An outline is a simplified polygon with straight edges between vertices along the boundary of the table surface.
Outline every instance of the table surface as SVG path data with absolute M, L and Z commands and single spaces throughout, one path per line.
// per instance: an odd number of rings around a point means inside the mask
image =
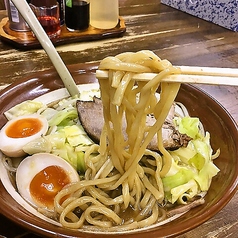
M 87 62 L 98 62 L 105 57 L 128 51 L 138 51 L 144 49 L 152 50 L 162 58 L 168 59 L 175 65 L 186 65 L 228 67 L 234 68 L 238 66 L 238 46 L 237 33 L 174 9 L 170 7 L 160 4 L 158 0 L 120 0 L 120 14 L 125 21 L 127 29 L 124 35 L 118 38 L 110 38 L 101 40 L 69 44 L 58 46 L 57 50 L 64 61 L 67 65 Z M 0 41 L 0 88 L 17 81 L 18 79 L 26 77 L 33 73 L 42 71 L 53 68 L 52 64 L 43 49 L 27 50 L 19 50 L 8 44 Z M 198 227 L 178 237 L 191 237 L 195 238 L 206 237 L 212 237 L 221 238 L 226 237 L 233 238 L 237 238 L 238 222 L 238 214 L 237 210 L 238 196 L 237 191 L 235 195 L 232 199 L 222 210 L 211 219 Z M 238 122 L 238 87 L 222 86 L 199 86 L 219 101 L 228 111 L 232 115 L 236 122 Z M 18 226 L 1 215 L 0 216 L 0 237 L 38 237 Z M 3 9 L 0 13 L 0 20 L 6 16 L 6 12 Z

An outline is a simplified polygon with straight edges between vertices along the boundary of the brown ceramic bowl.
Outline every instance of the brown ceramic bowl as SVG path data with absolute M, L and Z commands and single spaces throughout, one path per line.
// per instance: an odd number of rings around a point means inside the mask
M 0 182 L 0 210 L 8 218 L 26 228 L 45 237 L 91 237 L 95 238 L 102 237 L 118 237 L 123 235 L 125 237 L 172 237 L 192 229 L 206 221 L 216 214 L 227 204 L 234 194 L 237 188 L 238 176 L 238 146 L 237 148 L 238 134 L 237 125 L 224 108 L 216 101 L 207 94 L 192 86 L 188 85 L 182 85 L 176 100 L 183 103 L 188 109 L 192 116 L 196 116 L 200 118 L 206 130 L 210 132 L 211 136 L 211 143 L 214 150 L 221 149 L 221 155 L 214 162 L 221 170 L 218 175 L 214 178 L 208 193 L 205 198 L 205 204 L 195 208 L 173 221 L 155 228 L 147 229 L 139 232 L 132 232 L 118 235 L 106 234 L 84 233 L 79 231 L 66 229 L 55 226 L 33 215 L 18 204 L 5 189 Z M 29 99 L 33 99 L 41 95 L 56 89 L 64 87 L 56 72 L 49 70 L 21 80 L 2 91 L 0 95 L 0 127 L 2 127 L 6 121 L 3 114 L 6 110 L 23 101 Z M 95 76 L 95 72 L 97 65 L 91 64 L 87 65 L 83 64 L 77 64 L 69 67 L 74 79 L 76 80 L 77 84 L 92 83 L 96 82 Z

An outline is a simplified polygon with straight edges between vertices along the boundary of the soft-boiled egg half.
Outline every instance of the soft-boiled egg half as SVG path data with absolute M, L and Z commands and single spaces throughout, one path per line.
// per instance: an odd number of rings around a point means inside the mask
M 37 208 L 44 208 L 50 210 L 54 210 L 54 199 L 58 192 L 65 186 L 70 183 L 79 181 L 79 176 L 76 170 L 66 161 L 60 157 L 52 154 L 46 153 L 40 153 L 29 156 L 22 160 L 16 171 L 16 182 L 18 190 L 21 196 L 28 202 L 32 205 Z
M 0 150 L 6 155 L 10 157 L 20 157 L 26 155 L 26 153 L 22 150 L 23 146 L 37 138 L 41 137 L 43 134 L 44 136 L 48 129 L 48 122 L 46 118 L 40 115 L 36 114 L 31 114 L 33 115 L 21 116 L 20 116 L 11 120 L 7 122 L 0 132 Z

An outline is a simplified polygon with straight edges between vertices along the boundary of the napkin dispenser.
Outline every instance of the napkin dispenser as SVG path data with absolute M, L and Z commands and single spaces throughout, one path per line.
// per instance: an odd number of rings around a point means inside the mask
M 200 18 L 214 23 L 221 26 L 229 29 L 233 31 L 238 31 L 238 1 L 236 0 L 202 0 L 204 1 L 198 0 L 161 0 L 161 3 L 172 7 L 190 14 Z

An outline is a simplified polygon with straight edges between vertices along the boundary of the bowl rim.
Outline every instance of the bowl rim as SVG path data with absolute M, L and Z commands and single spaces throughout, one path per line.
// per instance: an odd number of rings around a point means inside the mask
M 208 209 L 205 213 L 197 215 L 189 226 L 185 222 L 180 223 L 180 229 L 175 229 L 170 227 L 171 234 L 166 234 L 167 237 L 171 237 L 188 231 L 196 227 L 206 221 L 212 217 L 222 209 L 227 204 L 237 191 L 238 181 L 238 162 L 235 169 L 234 176 L 225 191 L 225 196 L 221 198 L 218 202 Z M 14 93 L 25 87 L 28 85 L 33 85 L 33 87 L 41 87 L 42 91 L 44 88 L 42 82 L 48 77 L 55 78 L 53 89 L 63 88 L 63 85 L 57 74 L 54 70 L 50 69 L 45 71 L 40 74 L 39 73 L 35 73 L 16 82 L 1 91 L 0 96 L 0 102 L 10 94 L 15 95 Z M 18 217 L 13 214 L 14 208 L 9 209 L 7 205 L 8 203 L 6 194 L 0 194 L 0 200 L 4 203 L 0 208 L 1 213 L 8 218 L 14 222 L 32 231 L 42 235 L 52 237 L 56 235 L 54 229 L 50 230 L 46 227 L 39 227 L 35 224 L 35 220 L 25 220 L 24 217 Z M 215 103 L 216 107 L 220 108 L 224 114 L 230 122 L 233 127 L 232 131 L 236 131 L 237 134 L 238 128 L 237 124 L 227 110 L 215 99 L 211 95 L 207 94 L 204 90 L 200 89 L 195 86 L 186 84 L 181 86 L 182 90 L 189 90 L 195 93 L 201 94 L 202 96 L 207 98 Z M 94 77 L 96 68 L 98 64 L 82 64 L 70 65 L 69 68 L 73 76 L 81 77 L 86 75 L 90 77 Z M 158 228 L 141 231 L 141 237 L 142 237 L 154 234 L 158 237 Z M 87 233 L 78 232 L 81 237 L 98 237 L 101 235 L 95 233 L 91 236 Z M 62 233 L 58 233 L 58 235 L 62 235 L 62 237 L 71 237 L 76 234 L 68 230 L 66 230 L 70 232 Z M 134 237 L 137 235 L 134 233 L 125 233 L 130 237 Z M 0 191 L 4 190 L 2 183 L 0 185 Z M 96 83 L 95 78 L 88 83 Z M 48 92 L 51 88 L 47 88 L 44 93 Z M 23 208 L 22 215 L 26 214 Z M 236 150 L 237 159 L 238 157 L 238 151 Z M 12 107 L 11 103 L 8 108 Z M 236 136 L 238 140 L 238 135 L 237 135 L 233 135 Z M 113 235 L 111 232 L 109 235 Z M 102 236 L 105 237 L 104 233 Z M 34 98 L 37 94 L 36 92 Z

